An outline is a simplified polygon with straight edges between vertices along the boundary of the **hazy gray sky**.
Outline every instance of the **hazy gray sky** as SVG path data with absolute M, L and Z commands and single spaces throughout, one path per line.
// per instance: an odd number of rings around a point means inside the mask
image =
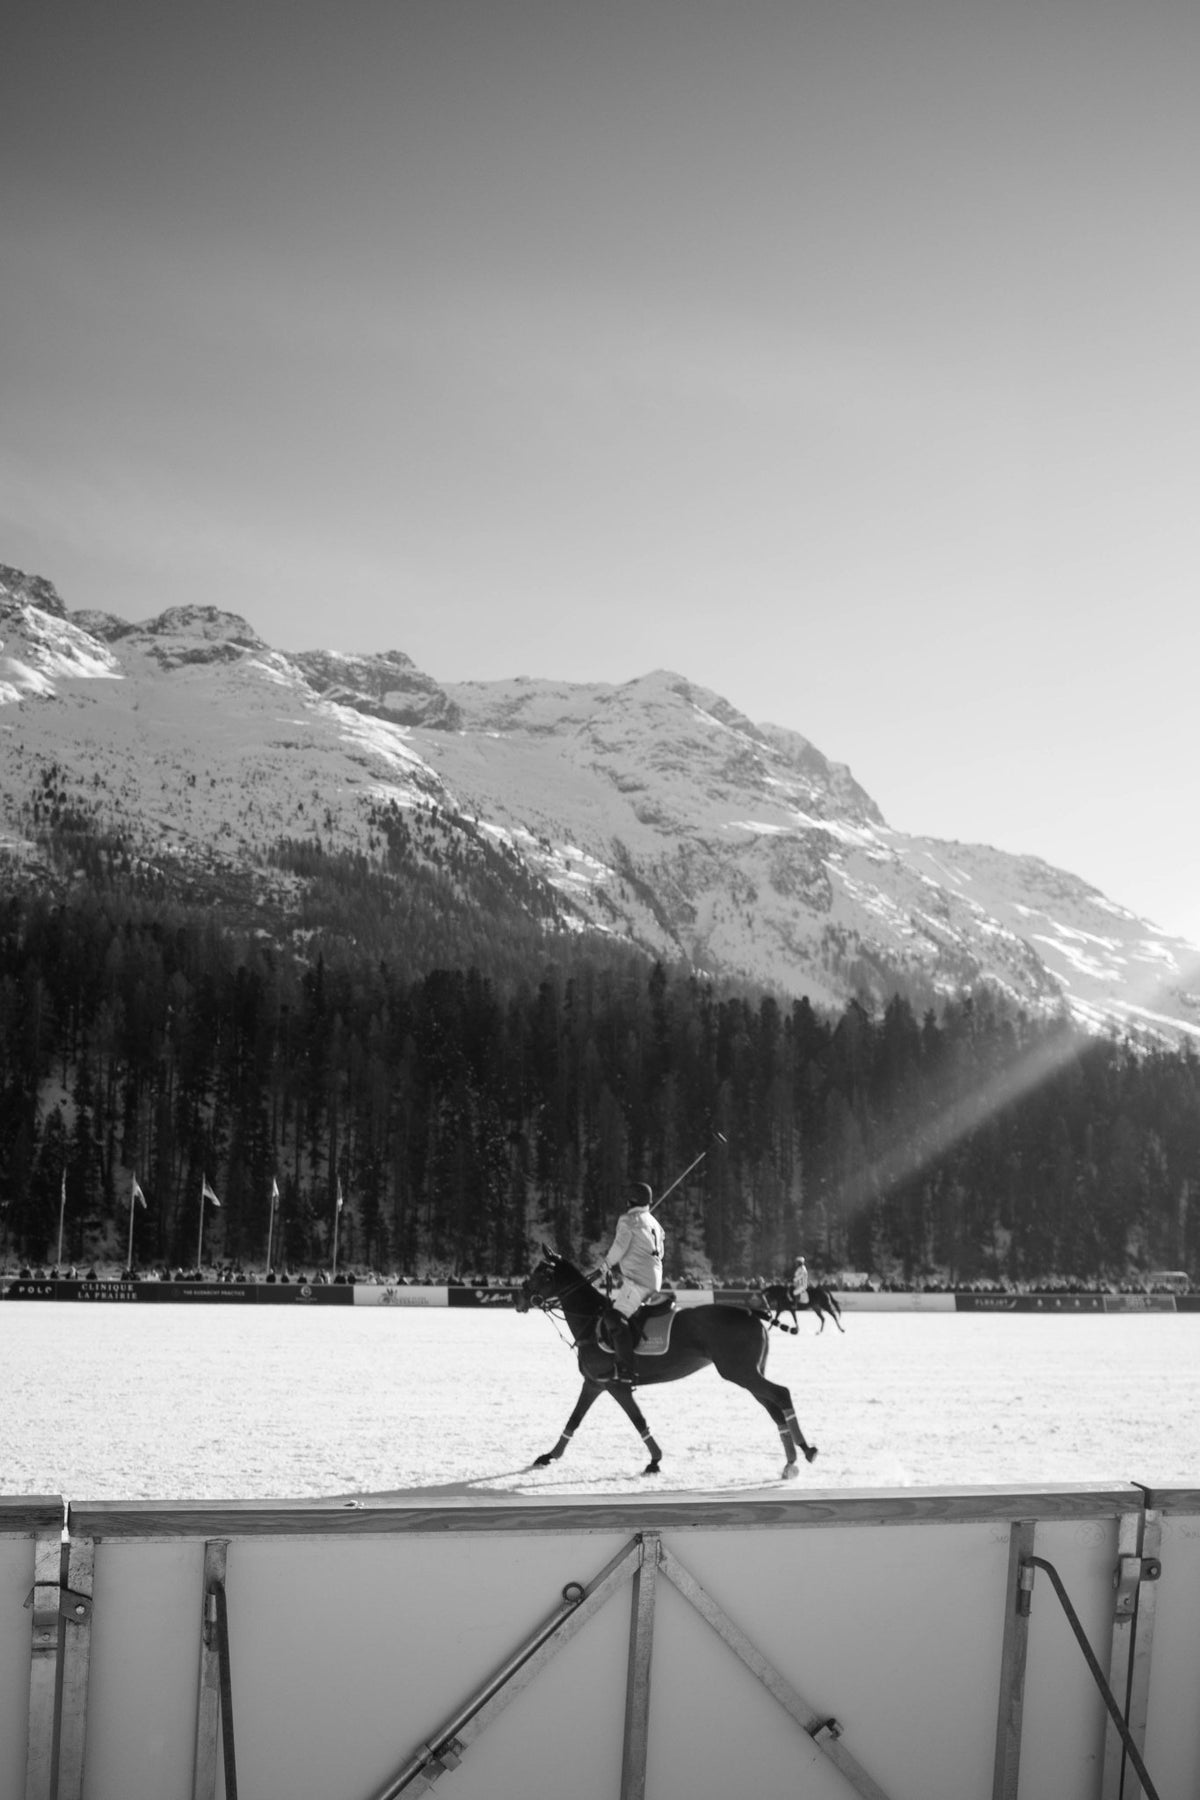
M 754 719 L 792 726 L 853 770 L 896 827 L 1039 854 L 1200 943 L 1197 712 L 1200 429 L 1199 12 L 1191 0 L 1091 4 L 1081 0 L 694 0 L 371 0 L 367 3 L 19 3 L 5 30 L 6 93 L 0 135 L 0 559 L 54 579 L 69 606 L 100 606 L 134 619 L 191 600 L 238 610 L 280 648 L 402 649 L 441 680 L 516 674 L 621 681 L 664 665 L 717 690 Z

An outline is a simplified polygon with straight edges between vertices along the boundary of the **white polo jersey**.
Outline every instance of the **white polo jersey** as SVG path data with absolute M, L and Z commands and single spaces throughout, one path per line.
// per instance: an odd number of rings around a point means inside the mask
M 612 1245 L 604 1259 L 609 1268 L 620 1262 L 624 1282 L 638 1287 L 648 1294 L 661 1288 L 664 1233 L 645 1202 L 631 1207 L 619 1219 Z

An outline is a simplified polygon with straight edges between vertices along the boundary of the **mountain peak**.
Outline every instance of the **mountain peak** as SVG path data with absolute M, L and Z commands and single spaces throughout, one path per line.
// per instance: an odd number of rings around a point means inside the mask
M 0 565 L 0 706 L 36 697 L 45 698 L 55 695 L 61 682 L 115 677 L 121 673 L 114 659 L 96 639 L 69 618 L 52 584 Z
M 311 688 L 326 700 L 399 725 L 448 730 L 458 729 L 461 711 L 436 682 L 417 668 L 407 653 L 394 649 L 379 653 L 359 654 L 322 650 L 302 652 L 290 658 Z
M 248 652 L 265 652 L 270 648 L 241 615 L 210 605 L 191 604 L 171 607 L 150 619 L 114 630 L 121 623 L 106 615 L 99 616 L 106 641 L 116 642 L 149 655 L 164 670 L 199 664 L 236 662 Z
M 266 649 L 265 643 L 242 616 L 211 605 L 192 604 L 170 607 L 155 617 L 130 629 L 135 632 L 161 638 L 174 637 L 198 639 L 215 643 L 231 643 L 244 648 Z
M 53 583 L 42 576 L 29 574 L 8 565 L 0 564 L 0 598 L 7 597 L 16 602 L 31 605 L 58 618 L 66 619 L 66 609 Z

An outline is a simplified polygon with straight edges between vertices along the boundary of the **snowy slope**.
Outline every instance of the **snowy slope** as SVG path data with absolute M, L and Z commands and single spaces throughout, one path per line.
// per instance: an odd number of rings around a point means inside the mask
M 740 973 L 837 1005 L 853 990 L 885 998 L 899 981 L 914 993 L 952 993 L 984 978 L 1026 1006 L 1067 1006 L 1089 1024 L 1200 1033 L 1200 954 L 1110 901 L 1087 883 L 1034 859 L 895 833 L 845 767 L 830 763 L 799 733 L 751 723 L 716 695 L 660 671 L 617 688 L 519 682 L 449 686 L 468 729 L 448 739 L 427 739 L 426 754 L 455 792 L 469 793 L 494 826 L 506 828 L 553 880 L 571 880 L 573 896 L 602 922 L 612 899 L 645 942 L 687 955 L 704 969 Z
M 356 847 L 365 839 L 360 807 L 365 796 L 409 805 L 441 789 L 403 729 L 318 696 L 292 661 L 272 651 L 238 617 L 211 609 L 180 609 L 148 624 L 116 632 L 117 621 L 91 622 L 109 641 L 0 593 L 0 691 L 11 703 L 0 712 L 0 770 L 4 833 L 10 845 L 32 848 L 31 807 L 47 794 L 46 771 L 56 769 L 52 790 L 104 830 L 125 834 L 145 854 L 206 860 L 251 858 L 283 837 L 319 837 L 331 847 Z M 23 676 L 19 691 L 13 671 L 31 669 L 36 677 Z
M 0 566 L 0 845 L 35 869 L 49 820 L 71 817 L 162 867 L 223 872 L 280 891 L 266 856 L 284 838 L 376 854 L 379 806 L 435 808 L 451 827 L 484 832 L 560 896 L 559 924 L 617 934 L 713 974 L 743 975 L 836 1006 L 853 993 L 883 1001 L 898 985 L 920 1004 L 985 980 L 1033 1008 L 1068 1007 L 1087 1024 L 1200 1036 L 1200 952 L 1152 927 L 1078 878 L 1031 858 L 895 833 L 853 777 L 795 731 L 751 722 L 719 696 L 665 670 L 619 685 L 522 680 L 438 685 L 398 650 L 373 655 L 274 652 L 240 616 L 213 607 L 173 609 L 139 625 L 90 611 L 67 613 L 50 583 Z

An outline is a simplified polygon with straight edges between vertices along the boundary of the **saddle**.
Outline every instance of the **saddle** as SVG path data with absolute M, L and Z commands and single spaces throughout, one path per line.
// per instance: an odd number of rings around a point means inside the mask
M 676 1305 L 675 1293 L 667 1291 L 652 1295 L 631 1315 L 629 1321 L 635 1355 L 663 1355 L 668 1350 Z M 597 1342 L 610 1354 L 615 1353 L 605 1323 L 601 1318 L 597 1328 Z

